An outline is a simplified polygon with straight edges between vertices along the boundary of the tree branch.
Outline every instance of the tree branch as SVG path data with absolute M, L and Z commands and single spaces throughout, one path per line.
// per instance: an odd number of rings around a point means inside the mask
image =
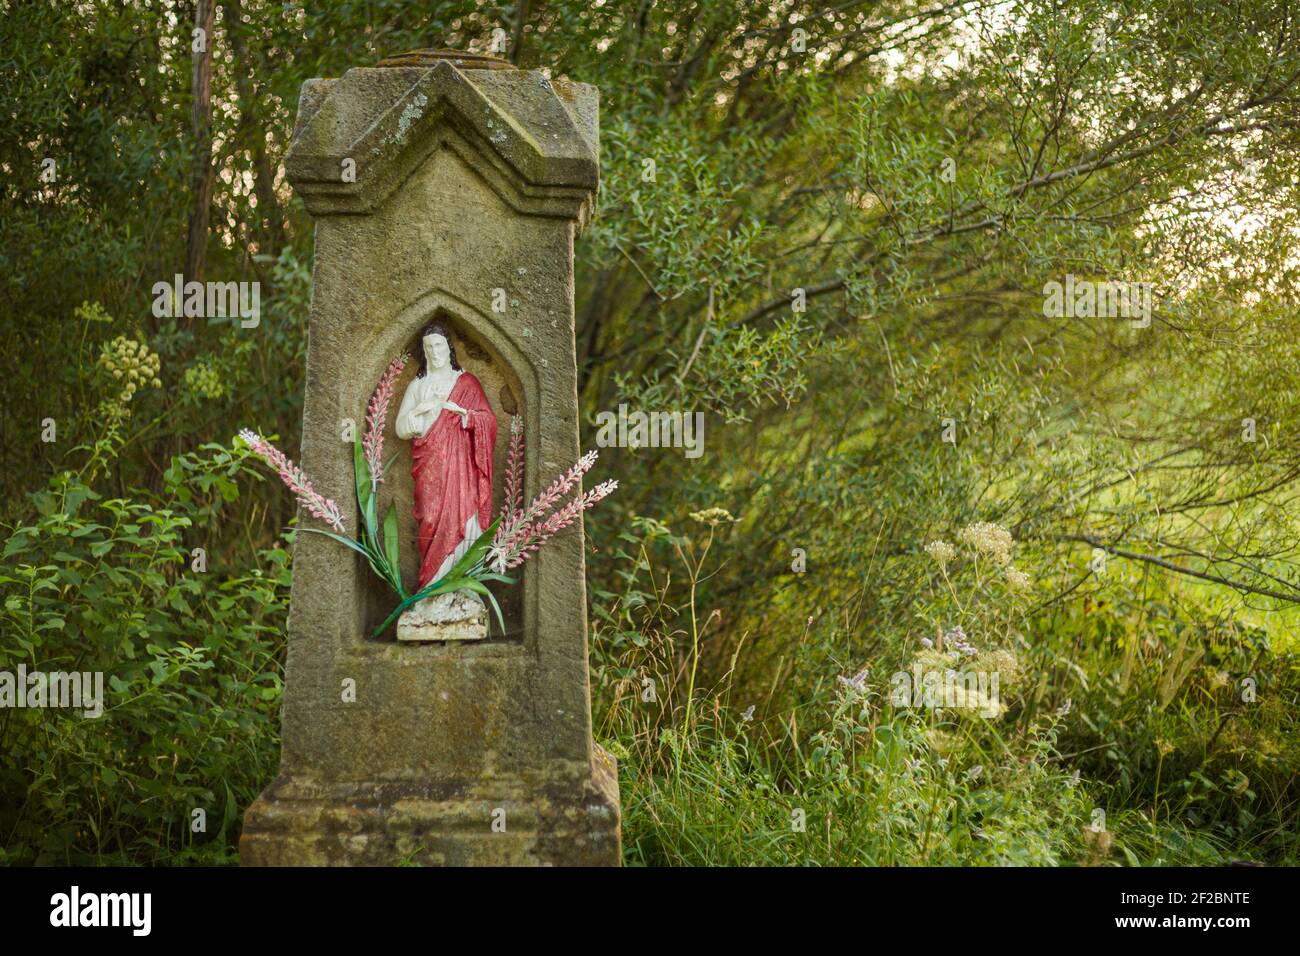
M 1228 586 L 1240 592 L 1256 594 L 1294 603 L 1300 604 L 1300 592 L 1282 592 L 1269 589 L 1260 588 L 1238 581 L 1180 566 L 1153 555 L 1147 555 L 1126 550 L 1105 543 L 1095 536 L 1083 534 L 1055 535 L 1057 540 L 1081 542 L 1103 550 L 1118 557 L 1148 563 L 1184 575 L 1211 582 Z

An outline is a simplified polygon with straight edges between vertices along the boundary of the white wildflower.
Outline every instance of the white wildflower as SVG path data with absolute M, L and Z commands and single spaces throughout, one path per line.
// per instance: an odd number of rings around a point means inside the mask
M 690 513 L 690 517 L 696 521 L 714 527 L 723 522 L 731 523 L 736 520 L 725 508 L 713 507 L 704 510 Z
M 924 550 L 942 569 L 956 557 L 956 550 L 952 545 L 942 540 L 934 540 L 924 546 Z
M 959 535 L 960 540 L 975 551 L 991 555 L 1000 565 L 1010 562 L 1010 553 L 1014 540 L 1008 530 L 997 524 L 989 522 L 975 522 L 963 528 Z
M 1024 591 L 1030 589 L 1031 583 L 1028 574 L 1012 565 L 1008 565 L 1005 570 L 1005 576 L 1008 584 L 1012 589 Z

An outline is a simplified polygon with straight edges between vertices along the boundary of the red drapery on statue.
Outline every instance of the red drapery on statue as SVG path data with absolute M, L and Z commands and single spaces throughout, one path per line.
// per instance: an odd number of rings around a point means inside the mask
M 486 530 L 491 522 L 493 461 L 497 424 L 483 389 L 474 375 L 462 371 L 446 400 L 468 410 L 468 424 L 463 427 L 460 415 L 444 409 L 427 432 L 412 442 L 412 474 L 414 485 L 414 509 L 419 525 L 418 542 L 421 556 L 419 587 L 432 582 L 445 561 L 465 538 L 467 521 L 476 515 L 480 530 Z

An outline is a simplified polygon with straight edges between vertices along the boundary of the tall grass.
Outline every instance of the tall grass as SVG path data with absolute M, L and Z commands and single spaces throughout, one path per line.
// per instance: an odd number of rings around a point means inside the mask
M 743 636 L 723 655 L 709 654 L 721 613 L 695 603 L 711 570 L 704 558 L 716 548 L 713 525 L 680 536 L 654 520 L 638 519 L 619 549 L 621 591 L 596 593 L 595 705 L 597 736 L 620 758 L 626 861 L 646 865 L 1215 865 L 1238 859 L 1291 863 L 1296 861 L 1296 718 L 1283 699 L 1298 687 L 1295 657 L 1260 654 L 1259 633 L 1238 631 L 1227 621 L 1116 641 L 1110 633 L 1128 619 L 1090 612 L 1071 626 L 1061 611 L 1031 619 L 1027 638 L 1001 649 L 1005 674 L 998 717 L 979 716 L 969 709 L 897 706 L 888 676 L 909 657 L 932 661 L 934 652 L 899 636 L 865 673 L 848 677 L 835 658 L 844 636 L 810 627 L 790 638 L 798 668 L 822 667 L 831 677 L 811 682 L 812 694 L 771 695 L 768 681 L 737 679 L 746 651 Z M 1246 669 L 1269 686 L 1268 704 L 1244 704 L 1224 672 Z M 974 591 L 957 599 L 970 611 L 982 600 Z

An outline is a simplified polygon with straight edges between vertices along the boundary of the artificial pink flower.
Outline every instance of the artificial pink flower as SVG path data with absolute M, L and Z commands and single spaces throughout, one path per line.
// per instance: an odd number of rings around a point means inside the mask
M 524 449 L 522 421 L 517 417 L 511 417 L 511 435 L 507 458 L 507 464 L 503 498 L 502 524 L 511 524 L 523 510 L 522 504 L 523 482 L 523 453 Z
M 244 429 L 238 434 L 255 453 L 276 469 L 281 479 L 304 507 L 314 516 L 327 522 L 341 533 L 345 530 L 340 508 L 334 501 L 319 494 L 301 469 L 278 449 L 252 430 Z
M 521 509 L 509 523 L 502 522 L 507 533 L 514 533 L 547 512 L 580 481 L 582 477 L 595 463 L 598 453 L 593 450 L 584 455 L 564 474 L 557 478 L 525 509 Z
M 556 479 L 525 510 L 522 505 L 523 459 L 523 435 L 517 419 L 512 424 L 512 435 L 508 458 L 504 501 L 498 529 L 489 550 L 488 563 L 498 574 L 517 567 L 548 540 L 575 521 L 579 515 L 617 489 L 617 481 L 605 481 L 590 491 L 582 493 L 550 514 L 546 515 L 581 479 L 594 465 L 598 453 L 593 450 L 582 456 L 567 472 Z
M 405 351 L 391 361 L 372 394 L 367 411 L 366 430 L 362 442 L 364 454 L 370 468 L 372 491 L 383 481 L 382 453 L 384 433 L 388 417 L 388 411 L 396 382 L 409 358 Z

